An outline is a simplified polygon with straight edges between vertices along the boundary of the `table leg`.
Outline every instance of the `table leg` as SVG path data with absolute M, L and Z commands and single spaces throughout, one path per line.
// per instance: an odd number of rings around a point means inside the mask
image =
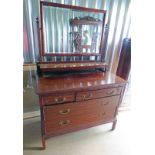
M 44 137 L 42 137 L 42 148 L 43 150 L 46 149 L 46 143 Z
M 112 129 L 111 130 L 113 131 L 115 129 L 117 121 L 117 118 L 114 122 L 113 120 Z

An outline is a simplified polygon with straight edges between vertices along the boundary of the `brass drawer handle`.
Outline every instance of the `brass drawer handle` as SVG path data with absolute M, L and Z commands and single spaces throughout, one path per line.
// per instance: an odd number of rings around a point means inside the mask
M 92 97 L 92 93 L 90 93 L 86 95 L 83 95 L 83 99 L 86 100 L 91 98 Z
M 65 121 L 60 121 L 59 124 L 61 126 L 66 125 L 70 123 L 70 120 L 63 120 Z
M 108 100 L 105 104 L 104 102 L 104 105 L 108 105 L 109 104 Z
M 108 95 L 112 95 L 115 91 L 113 90 L 110 92 L 105 93 Z
M 71 110 L 69 108 L 65 110 L 61 110 L 60 109 L 59 114 L 64 115 L 70 113 Z
M 107 113 L 105 112 L 101 114 L 103 115 L 101 116 L 103 116 Z
M 65 96 L 64 98 L 55 98 L 55 102 L 58 103 L 64 103 L 66 100 Z

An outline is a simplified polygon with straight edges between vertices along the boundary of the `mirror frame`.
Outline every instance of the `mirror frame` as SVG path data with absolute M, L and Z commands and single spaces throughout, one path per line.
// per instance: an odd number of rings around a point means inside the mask
M 43 56 L 99 56 L 103 57 L 103 53 L 104 51 L 102 49 L 104 45 L 102 44 L 104 44 L 103 39 L 104 28 L 106 15 L 106 10 L 102 10 L 98 9 L 88 8 L 77 6 L 63 4 L 50 2 L 42 1 L 40 1 L 40 16 L 41 26 L 40 31 L 41 29 L 41 39 L 40 37 L 41 44 L 39 49 L 40 51 L 40 55 Z M 82 11 L 103 13 L 102 30 L 101 39 L 100 44 L 99 53 L 46 53 L 44 47 L 44 37 L 43 28 L 44 30 L 43 23 L 43 6 L 49 6 L 63 8 L 78 10 Z M 40 36 L 40 33 L 39 34 Z

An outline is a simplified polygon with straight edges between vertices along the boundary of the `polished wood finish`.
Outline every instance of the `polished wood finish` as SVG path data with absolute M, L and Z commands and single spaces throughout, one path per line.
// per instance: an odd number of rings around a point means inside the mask
M 63 56 L 61 57 L 66 56 L 71 56 L 69 57 L 74 56 L 101 56 L 101 54 L 99 53 L 74 53 L 76 54 L 72 53 L 45 53 L 44 56 Z
M 97 98 L 107 97 L 108 96 L 117 95 L 121 93 L 121 89 L 123 88 L 120 87 L 116 87 L 118 88 L 111 88 L 98 90 L 92 91 L 81 92 L 77 93 L 76 97 L 76 101 L 80 101 L 89 100 Z
M 99 66 L 106 65 L 106 63 L 97 62 L 91 63 L 86 62 L 86 63 L 81 62 L 77 63 L 79 62 L 68 63 L 64 62 L 66 63 L 61 63 L 53 64 L 49 63 L 51 64 L 39 64 L 40 68 L 43 69 L 58 68 L 59 66 L 59 68 L 74 67 L 80 67 L 87 66 L 85 67 L 94 66 Z
M 73 63 L 69 62 L 71 63 L 63 62 L 65 63 L 46 63 L 46 64 L 44 63 L 38 64 L 39 68 L 43 71 L 67 71 L 67 70 L 71 71 L 74 70 L 72 71 L 83 70 L 94 69 L 98 69 L 99 67 L 99 69 L 103 68 L 103 69 L 107 67 L 107 64 L 106 63 L 98 62 L 90 62 L 92 63 L 84 62 L 71 62 Z
M 75 102 L 71 103 L 58 105 L 44 107 L 44 117 L 45 115 L 44 119 L 45 121 L 49 121 L 56 117 L 62 119 L 60 118 L 70 117 L 79 116 L 87 114 L 96 114 L 96 111 L 101 111 L 106 110 L 111 108 L 115 108 L 118 104 L 120 96 L 119 95 L 110 97 L 95 99 L 96 100 L 91 100 L 80 102 L 76 102 L 77 104 L 73 103 Z
M 73 91 L 78 91 L 78 92 L 87 90 L 95 90 L 100 89 L 117 87 L 124 86 L 125 83 L 126 85 L 126 81 L 115 75 L 111 73 L 107 72 L 105 73 L 92 73 L 88 74 L 70 75 L 71 76 L 66 75 L 59 77 L 43 77 L 38 79 L 37 82 L 36 89 L 36 93 L 39 95 L 56 94 L 60 93 L 64 93 L 68 92 L 73 93 Z
M 100 21 L 95 21 L 81 20 L 75 20 L 75 19 L 71 21 L 71 24 L 76 25 L 102 25 L 102 22 Z
M 91 8 L 87 8 L 79 6 L 68 5 L 64 4 L 57 3 L 42 1 L 40 1 L 40 3 L 41 5 L 50 6 L 64 8 L 72 9 L 84 11 L 91 12 L 106 13 L 106 10 L 103 10 Z
M 40 31 L 39 20 L 38 16 L 36 19 L 37 27 L 37 32 L 38 40 L 39 54 L 39 60 L 41 60 L 42 59 L 41 54 L 42 56 L 41 49 L 41 44 Z
M 63 132 L 64 130 L 73 129 L 79 126 L 91 123 L 94 123 L 102 121 L 106 121 L 110 119 L 114 118 L 114 116 L 115 108 L 111 109 L 104 111 L 99 112 L 101 113 L 94 114 L 96 113 L 90 114 L 89 113 L 77 116 L 64 118 L 65 119 L 59 119 L 55 118 L 51 121 L 47 122 L 45 122 L 45 132 L 47 135 L 56 134 L 58 132 Z
M 103 120 L 99 120 L 95 122 L 90 122 L 86 124 L 81 124 L 80 126 L 76 126 L 76 128 L 69 128 L 62 130 L 57 130 L 57 132 L 53 132 L 49 134 L 46 134 L 44 137 L 44 139 L 48 139 L 48 138 L 64 134 L 71 132 L 77 131 L 89 128 L 100 125 L 108 123 L 115 122 L 115 119 L 117 118 L 112 118 L 114 119 L 110 119 L 107 121 Z
M 97 70 L 102 72 L 106 72 L 107 68 L 107 64 L 104 61 L 105 51 L 103 50 L 105 45 L 104 44 L 103 38 L 105 21 L 106 15 L 106 10 L 102 10 L 77 6 L 68 5 L 64 4 L 49 2 L 44 1 L 40 1 L 40 27 L 39 24 L 39 18 L 36 19 L 37 29 L 38 38 L 39 52 L 40 54 L 39 63 L 37 63 L 37 72 L 39 76 L 47 75 L 49 72 L 58 71 L 72 71 Z M 54 7 L 65 8 L 74 10 L 91 12 L 98 13 L 102 13 L 103 15 L 103 20 L 101 21 L 96 21 L 74 20 L 75 24 L 79 24 L 100 25 L 102 26 L 101 41 L 99 51 L 99 53 L 93 53 L 95 52 L 89 53 L 64 53 L 60 51 L 57 51 L 61 53 L 46 53 L 45 49 L 44 40 L 44 26 L 43 22 L 44 18 L 43 13 L 44 15 L 43 8 L 45 6 L 50 6 Z M 66 67 L 61 67 L 58 65 L 57 64 L 57 58 L 60 58 L 62 62 L 64 60 L 70 63 L 69 61 L 75 61 L 78 63 L 77 61 L 81 61 L 82 63 L 86 62 L 84 61 L 89 62 L 89 65 L 73 66 L 71 64 Z M 57 67 L 52 67 L 48 65 L 46 67 L 45 63 L 49 61 L 52 65 L 54 62 Z M 95 58 L 94 62 L 95 62 L 99 63 L 96 65 L 91 59 L 91 56 L 95 57 Z M 83 45 L 85 49 L 91 48 L 89 46 L 85 45 L 86 46 Z M 69 59 L 65 59 L 69 57 L 71 58 Z M 54 57 L 54 61 L 53 59 L 50 59 Z M 40 67 L 40 66 L 44 66 L 45 67 Z M 41 30 L 41 34 L 40 32 Z
M 105 42 L 103 37 L 105 32 L 104 33 L 104 29 L 106 14 L 106 10 L 101 10 L 81 7 L 49 2 L 41 1 L 40 4 L 40 11 L 41 27 L 39 30 L 39 22 L 37 19 L 38 36 L 41 29 L 41 37 L 37 39 L 42 43 L 39 46 L 41 50 L 40 51 L 41 61 L 37 63 L 37 71 L 39 76 L 43 74 L 46 76 L 38 77 L 36 83 L 36 92 L 39 96 L 39 100 L 41 116 L 41 124 L 42 144 L 44 150 L 46 147 L 45 140 L 50 137 L 84 129 L 103 124 L 108 123 L 112 123 L 112 131 L 116 127 L 118 108 L 121 103 L 125 89 L 126 81 L 111 73 L 106 72 L 107 64 L 103 61 L 105 56 Z M 103 22 L 99 21 L 95 22 L 90 21 L 78 20 L 74 19 L 75 24 L 79 25 L 84 24 L 102 25 L 102 32 L 99 53 L 59 53 L 49 54 L 44 51 L 44 44 L 43 21 L 43 6 L 49 6 L 72 9 L 97 13 L 103 13 Z M 61 61 L 66 56 L 66 62 L 47 62 L 53 55 L 55 60 L 60 57 Z M 91 56 L 95 56 L 95 60 L 89 59 Z M 91 47 L 85 45 L 85 46 L 81 45 L 86 49 Z M 56 71 L 62 74 L 55 74 Z M 91 70 L 92 71 L 88 73 L 87 70 Z M 76 60 L 76 57 L 81 58 Z M 65 73 L 69 71 L 69 74 Z M 86 72 L 82 71 L 85 70 Z
M 43 78 L 37 79 L 36 92 L 39 96 L 40 100 L 41 117 L 42 137 L 42 142 L 44 150 L 46 146 L 45 143 L 45 139 L 58 135 L 79 130 L 84 129 L 98 125 L 113 122 L 112 130 L 114 130 L 116 126 L 118 108 L 121 102 L 123 95 L 125 87 L 126 81 L 120 78 L 113 74 L 106 72 L 108 73 L 81 74 L 77 75 L 63 76 Z
M 41 29 L 41 38 L 39 35 L 38 39 L 41 43 L 40 47 L 39 45 L 41 51 L 40 53 L 42 58 L 41 59 L 42 62 L 47 60 L 43 59 L 50 56 L 60 57 L 59 56 L 63 58 L 63 57 L 67 56 L 71 57 L 80 56 L 80 57 L 84 56 L 88 56 L 90 58 L 92 56 L 96 56 L 96 58 L 100 59 L 101 62 L 103 62 L 103 56 L 106 54 L 102 53 L 106 51 L 103 51 L 103 47 L 105 46 L 103 41 L 104 27 L 106 15 L 106 10 L 102 10 L 98 9 L 88 8 L 77 6 L 68 5 L 64 4 L 49 2 L 44 1 L 40 1 L 40 12 L 41 28 L 38 27 L 38 34 L 40 34 L 39 32 Z M 49 6 L 54 7 L 65 8 L 80 11 L 84 11 L 98 13 L 102 13 L 103 15 L 103 21 L 90 21 L 88 22 L 87 20 L 86 24 L 93 25 L 95 24 L 102 25 L 101 41 L 100 46 L 99 53 L 62 53 L 64 52 L 58 53 L 46 53 L 45 49 L 44 40 L 44 36 L 45 38 L 43 31 L 44 33 L 43 17 L 44 19 L 43 12 L 43 6 Z M 80 21 L 77 21 L 77 24 L 83 24 L 78 22 Z M 37 24 L 38 26 L 38 21 Z M 90 61 L 92 60 L 87 60 Z M 84 22 L 83 20 L 82 22 Z
M 105 16 L 104 15 L 102 26 L 103 26 L 102 31 L 101 39 L 100 50 L 101 58 L 101 62 L 103 62 L 105 58 L 105 55 L 104 46 L 107 46 L 103 43 L 105 43 L 104 40 L 103 36 L 104 38 L 104 32 L 105 28 L 104 27 L 105 25 L 106 13 Z
M 62 95 L 51 95 L 43 97 L 44 105 L 59 104 L 61 104 L 67 102 L 72 102 L 76 99 L 75 98 L 74 94 L 62 94 L 64 95 L 60 94 Z
M 43 62 L 43 57 L 41 56 L 43 56 L 45 52 L 44 51 L 44 39 L 43 26 L 43 12 L 42 8 L 43 10 L 42 1 L 40 1 L 40 16 L 41 28 L 40 27 L 39 32 L 41 30 L 41 31 L 41 36 L 39 36 L 41 41 L 41 53 L 40 51 L 41 55 L 40 56 Z M 39 41 L 39 38 L 38 39 Z M 39 48 L 39 50 L 40 50 L 40 49 Z M 39 34 L 40 34 L 40 33 L 39 33 Z

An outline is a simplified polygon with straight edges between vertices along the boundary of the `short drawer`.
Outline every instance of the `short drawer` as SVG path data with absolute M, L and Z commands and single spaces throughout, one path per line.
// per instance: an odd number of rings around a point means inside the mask
M 65 131 L 73 130 L 77 128 L 79 128 L 83 126 L 87 126 L 89 127 L 90 125 L 94 126 L 100 122 L 104 123 L 105 122 L 109 121 L 113 119 L 115 115 L 115 110 L 117 110 L 113 108 L 113 109 L 106 111 L 95 112 L 97 113 L 95 114 L 87 114 L 79 116 L 73 117 L 68 117 L 61 119 L 56 117 L 51 120 L 53 121 L 44 122 L 45 126 L 45 132 L 48 136 L 48 134 L 52 134 L 63 133 Z
M 77 93 L 76 97 L 76 101 L 83 101 L 92 99 L 105 97 L 109 96 L 118 95 L 121 93 L 121 87 L 116 87 L 118 88 L 108 88 L 94 91 L 90 91 L 82 92 Z
M 57 104 L 61 104 L 67 102 L 71 102 L 75 101 L 75 97 L 74 94 L 65 94 L 61 95 L 52 95 L 43 97 L 43 104 L 46 105 Z
M 60 105 L 60 104 L 58 105 L 44 106 L 43 110 L 44 114 L 44 120 L 46 121 L 50 121 L 54 119 L 52 118 L 58 118 L 62 119 L 68 117 L 72 117 L 85 115 L 90 114 L 94 115 L 95 114 L 98 112 L 100 112 L 108 110 L 108 111 L 112 109 L 112 110 L 116 108 L 118 105 L 120 96 L 118 95 L 116 96 L 108 97 L 96 99 L 84 101 L 81 101 L 73 103 L 68 103 Z

